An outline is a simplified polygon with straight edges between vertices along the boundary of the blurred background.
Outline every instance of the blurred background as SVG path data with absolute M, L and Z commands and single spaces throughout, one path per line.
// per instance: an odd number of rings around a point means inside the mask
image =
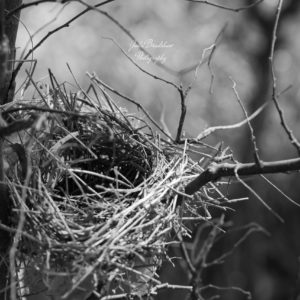
M 99 8 L 109 13 L 109 16 L 100 11 L 89 11 L 45 40 L 29 59 L 36 59 L 37 63 L 33 76 L 34 80 L 40 82 L 42 89 L 47 87 L 49 67 L 59 82 L 64 82 L 70 90 L 77 91 L 78 87 L 66 64 L 68 63 L 76 80 L 84 90 L 89 86 L 89 80 L 85 72 L 95 72 L 105 83 L 142 104 L 158 123 L 164 123 L 174 138 L 180 114 L 180 96 L 174 88 L 143 73 L 121 52 L 116 43 L 140 66 L 151 73 L 186 87 L 193 82 L 193 87 L 187 98 L 187 115 L 184 127 L 185 137 L 195 137 L 207 127 L 233 124 L 243 120 L 244 115 L 233 91 L 231 78 L 236 82 L 239 95 L 245 106 L 249 115 L 266 102 L 270 102 L 258 117 L 252 121 L 261 157 L 266 161 L 296 157 L 297 153 L 290 143 L 280 124 L 278 115 L 271 101 L 272 83 L 270 73 L 269 59 L 277 1 L 266 0 L 250 8 L 237 12 L 208 5 L 180 0 L 125 0 L 112 2 Z M 268 231 L 269 235 L 254 232 L 223 263 L 208 270 L 203 275 L 203 285 L 210 283 L 220 286 L 237 286 L 252 293 L 254 300 L 275 300 L 300 299 L 300 209 L 286 200 L 284 196 L 259 176 L 246 181 L 284 220 L 284 224 L 279 222 L 254 196 L 238 183 L 232 183 L 229 192 L 231 198 L 248 196 L 250 200 L 231 205 L 233 211 L 226 214 L 226 219 L 238 227 L 255 221 Z M 280 105 L 284 109 L 286 118 L 295 135 L 300 139 L 300 71 L 300 0 L 284 0 L 280 21 L 275 56 L 275 69 L 278 81 L 277 88 L 280 95 Z M 26 53 L 50 32 L 87 8 L 82 3 L 72 2 L 67 5 L 56 3 L 46 3 L 23 9 L 17 42 L 17 57 L 22 59 Z M 204 141 L 214 146 L 221 141 L 232 149 L 235 158 L 241 162 L 254 161 L 249 128 L 245 126 L 237 129 L 218 131 Z M 300 186 L 298 174 L 279 174 L 267 177 L 280 190 L 299 203 Z M 175 268 L 166 263 L 161 271 L 161 279 L 174 284 L 187 284 L 189 279 L 184 274 L 185 264 L 178 263 Z M 21 69 L 17 83 L 18 94 L 22 94 L 26 77 L 25 70 L 32 69 L 32 61 L 26 61 Z M 221 299 L 247 299 L 247 295 L 235 290 L 218 290 Z M 256 1 L 222 0 L 213 3 L 233 8 L 245 7 Z M 220 250 L 234 244 L 234 236 L 225 234 L 221 241 L 215 245 L 211 255 Z M 149 62 L 149 58 L 133 45 L 131 34 L 148 52 L 165 66 Z M 183 299 L 187 293 L 167 291 L 159 294 L 158 299 Z M 119 105 L 135 111 L 133 106 L 119 99 Z M 198 70 L 195 78 L 195 66 L 203 61 Z M 24 95 L 30 98 L 30 86 Z M 221 212 L 215 211 L 213 217 L 218 217 Z M 91 0 L 88 5 L 98 4 Z

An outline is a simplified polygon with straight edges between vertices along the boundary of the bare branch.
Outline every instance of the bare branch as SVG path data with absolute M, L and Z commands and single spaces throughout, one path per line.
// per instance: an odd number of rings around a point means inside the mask
M 182 235 L 179 231 L 177 234 L 177 237 L 180 242 L 180 247 L 182 254 L 183 257 L 187 264 L 189 271 L 193 277 L 194 276 L 197 274 L 197 270 L 196 269 L 193 265 L 193 264 L 189 255 L 185 244 L 183 240 Z
M 109 90 L 113 93 L 119 96 L 129 102 L 135 105 L 138 109 L 142 110 L 142 111 L 151 122 L 165 135 L 172 141 L 174 141 L 172 137 L 167 134 L 159 125 L 151 116 L 145 109 L 141 104 L 134 100 L 122 94 L 116 90 L 106 84 L 94 75 L 87 73 L 87 74 L 92 81 L 103 86 Z
M 192 88 L 194 82 L 196 81 L 198 73 L 198 70 L 202 64 L 206 61 L 205 56 L 206 52 L 210 50 L 210 53 L 208 59 L 207 58 L 208 63 L 208 67 L 211 72 L 211 67 L 210 65 L 212 60 L 212 56 L 214 53 L 216 48 L 219 43 L 222 36 L 226 28 L 226 24 L 221 30 L 217 36 L 214 43 L 208 47 L 204 49 L 203 49 L 200 61 L 198 63 L 195 69 L 194 77 L 192 81 L 186 89 L 184 90 L 182 86 L 178 87 L 177 88 L 178 93 L 179 92 L 181 104 L 181 112 L 179 120 L 177 132 L 175 141 L 177 142 L 175 143 L 180 143 L 184 124 L 187 110 L 186 103 L 186 99 L 188 94 Z M 211 84 L 212 86 L 213 77 L 213 73 L 212 76 Z
M 181 139 L 182 131 L 183 131 L 183 127 L 187 110 L 186 104 L 185 102 L 188 90 L 187 92 L 184 91 L 182 87 L 178 90 L 178 91 L 180 95 L 181 111 L 181 112 L 179 120 L 177 132 L 175 140 L 177 144 Z
M 235 12 L 239 12 L 245 10 L 246 10 L 264 1 L 265 0 L 258 0 L 254 2 L 253 3 L 243 7 L 236 8 L 232 8 L 217 4 L 208 1 L 202 0 L 184 0 L 188 2 L 192 2 L 196 3 L 209 5 L 218 8 Z
M 230 76 L 230 79 L 233 83 L 232 89 L 233 89 L 235 95 L 238 102 L 242 109 L 244 114 L 247 121 L 248 127 L 250 131 L 252 144 L 253 144 L 254 156 L 255 161 L 258 165 L 260 164 L 260 160 L 258 152 L 258 148 L 257 146 L 256 139 L 253 128 L 249 120 L 248 114 L 244 105 L 240 97 L 236 88 L 236 83 Z
M 107 39 L 112 41 L 121 51 L 126 57 L 132 63 L 141 71 L 147 75 L 155 79 L 163 82 L 176 88 L 177 90 L 181 88 L 172 82 L 157 76 L 149 72 L 143 68 L 138 65 L 122 48 L 117 42 L 115 39 L 108 37 L 103 37 L 103 39 Z
M 297 206 L 300 207 L 300 204 L 295 201 L 285 193 L 273 183 L 267 178 L 263 175 L 260 175 L 265 181 L 277 191 L 288 200 L 288 201 Z
M 227 130 L 239 128 L 258 116 L 263 110 L 267 106 L 268 102 L 266 102 L 261 106 L 249 116 L 248 115 L 248 119 L 249 120 L 245 119 L 237 123 L 232 124 L 228 125 L 223 125 L 213 126 L 206 129 L 199 134 L 196 138 L 196 140 L 201 140 L 207 137 L 216 131 L 221 130 Z
M 237 239 L 229 250 L 222 253 L 219 257 L 215 258 L 207 264 L 209 267 L 216 264 L 220 264 L 223 263 L 226 258 L 233 254 L 235 250 L 243 244 L 251 234 L 260 232 L 267 236 L 271 235 L 264 228 L 259 225 L 255 223 L 250 223 L 246 225 L 230 231 L 226 231 L 228 235 L 234 231 L 245 231 L 242 235 L 242 236 Z
M 271 67 L 272 81 L 272 99 L 277 111 L 279 115 L 281 124 L 287 135 L 291 143 L 296 149 L 298 153 L 299 157 L 300 155 L 300 143 L 294 135 L 292 131 L 287 124 L 287 123 L 284 116 L 284 112 L 282 108 L 280 107 L 278 99 L 277 88 L 277 80 L 275 72 L 274 63 L 274 56 L 275 48 L 277 37 L 278 27 L 280 16 L 282 10 L 283 0 L 279 0 L 278 2 L 276 15 L 273 29 L 272 40 L 269 59 Z
M 40 4 L 48 2 L 52 2 L 56 3 L 59 1 L 55 0 L 37 0 L 29 3 L 25 3 L 20 5 L 14 9 L 8 12 L 7 17 L 6 15 L 7 20 L 9 18 L 17 12 L 18 12 L 24 9 L 32 6 L 36 6 Z M 71 2 L 75 2 L 78 0 L 63 0 L 59 2 L 59 3 L 63 4 Z M 114 0 L 106 0 L 99 4 L 104 5 L 111 2 L 116 1 Z
M 264 174 L 277 173 L 284 173 L 294 171 L 299 171 L 300 167 L 300 158 L 292 158 L 294 159 L 281 160 L 269 162 L 265 162 L 261 161 L 261 167 L 255 163 L 225 163 L 219 164 L 213 163 L 202 173 L 195 179 L 188 184 L 185 188 L 185 194 L 191 195 L 195 193 L 202 187 L 211 181 L 215 181 L 223 177 L 228 177 L 235 176 L 235 171 L 238 166 L 237 174 L 240 176 L 244 176 Z
M 146 50 L 144 48 L 133 35 L 130 31 L 117 20 L 114 18 L 108 13 L 99 9 L 94 9 L 97 11 L 108 18 L 110 20 L 115 24 L 132 40 L 146 56 L 150 57 L 152 62 L 153 62 L 162 69 L 174 76 L 176 76 L 179 74 L 176 71 L 165 65 L 158 60 L 156 59 Z
M 239 287 L 233 286 L 227 287 L 223 287 L 212 284 L 209 284 L 205 286 L 200 289 L 202 290 L 210 288 L 223 291 L 228 291 L 232 290 L 237 291 L 241 293 L 246 296 L 248 300 L 252 299 L 251 293 L 250 292 L 243 289 Z
M 48 32 L 32 49 L 30 49 L 24 57 L 23 61 L 19 62 L 12 75 L 12 79 L 11 84 L 14 79 L 15 79 L 23 64 L 30 55 L 37 49 L 50 37 L 54 34 L 62 29 L 70 26 L 70 24 L 77 20 L 79 18 L 86 13 L 92 10 L 93 9 L 88 7 L 63 24 L 59 26 L 53 30 Z M 93 8 L 99 7 L 115 0 L 108 0 L 103 2 L 96 4 Z
M 238 181 L 251 193 L 265 206 L 265 208 L 271 212 L 280 222 L 284 223 L 284 222 L 283 218 L 270 207 L 261 197 L 254 189 L 243 180 L 242 180 L 238 174 L 238 164 L 235 170 L 235 176 Z

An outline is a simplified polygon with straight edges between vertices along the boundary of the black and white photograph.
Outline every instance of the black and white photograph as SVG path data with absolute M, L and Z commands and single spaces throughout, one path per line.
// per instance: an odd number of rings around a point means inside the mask
M 0 300 L 286 300 L 300 300 L 300 0 L 0 0 Z

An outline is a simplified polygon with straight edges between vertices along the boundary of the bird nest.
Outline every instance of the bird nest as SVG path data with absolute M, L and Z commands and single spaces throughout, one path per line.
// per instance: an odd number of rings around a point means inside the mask
M 201 219 L 201 213 L 206 204 L 199 195 L 187 196 L 182 206 L 178 206 L 178 197 L 182 197 L 183 187 L 203 170 L 200 166 L 189 158 L 186 153 L 187 145 L 180 147 L 172 144 L 153 133 L 151 127 L 138 115 L 134 115 L 110 103 L 98 103 L 72 95 L 58 93 L 53 89 L 51 96 L 51 104 L 38 101 L 35 105 L 23 103 L 16 108 L 15 118 L 27 118 L 33 109 L 42 111 L 33 128 L 21 134 L 22 143 L 16 143 L 27 155 L 26 160 L 19 154 L 8 175 L 10 190 L 14 211 L 11 227 L 20 229 L 20 237 L 14 241 L 19 281 L 19 295 L 26 293 L 38 295 L 46 294 L 54 299 L 86 299 L 96 295 L 98 299 L 110 295 L 141 295 L 147 293 L 154 293 L 160 282 L 156 272 L 165 256 L 166 245 L 171 242 L 174 232 L 185 233 L 184 218 L 188 216 Z

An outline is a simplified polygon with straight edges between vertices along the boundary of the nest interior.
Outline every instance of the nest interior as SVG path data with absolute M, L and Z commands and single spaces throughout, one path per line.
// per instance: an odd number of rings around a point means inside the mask
M 152 149 L 147 140 L 130 128 L 126 131 L 123 126 L 110 120 L 109 124 L 105 123 L 96 115 L 90 114 L 84 117 L 74 117 L 70 119 L 64 120 L 64 129 L 59 131 L 54 134 L 54 140 L 64 137 L 65 130 L 69 131 L 72 137 L 72 132 L 78 133 L 78 138 L 71 138 L 60 147 L 58 155 L 68 167 L 90 172 L 79 174 L 79 178 L 86 184 L 84 186 L 77 182 L 75 178 L 65 172 L 55 186 L 56 190 L 60 190 L 69 195 L 80 195 L 83 191 L 87 192 L 88 188 L 96 189 L 118 187 L 126 189 L 136 187 L 148 178 L 152 170 Z

